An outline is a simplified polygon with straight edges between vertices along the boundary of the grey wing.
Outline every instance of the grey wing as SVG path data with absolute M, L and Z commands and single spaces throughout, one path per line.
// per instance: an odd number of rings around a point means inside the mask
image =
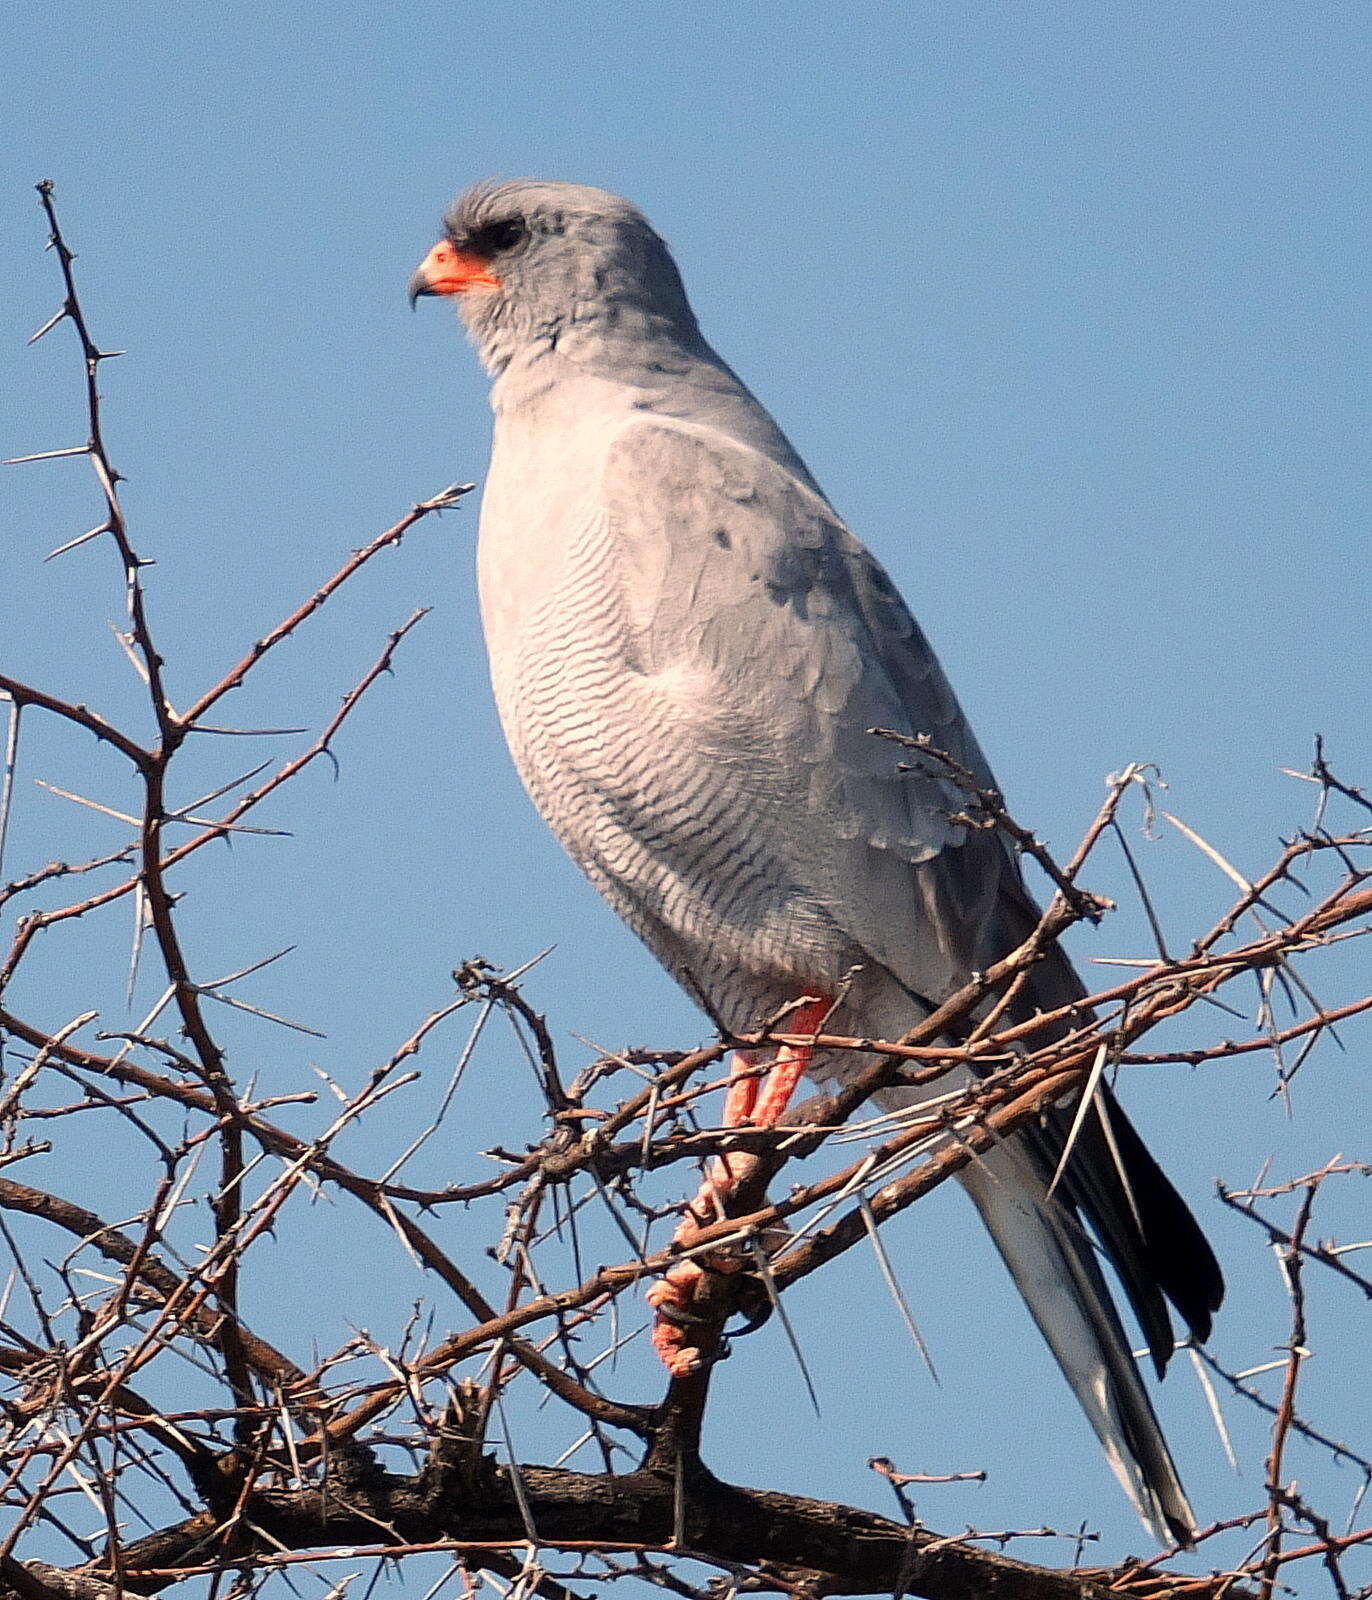
M 694 684 L 697 749 L 736 777 L 740 810 L 760 785 L 789 784 L 787 805 L 771 811 L 767 851 L 848 937 L 912 994 L 933 1005 L 1028 936 L 1039 916 L 1003 837 L 952 821 L 967 797 L 930 763 L 919 761 L 869 731 L 877 726 L 928 738 L 974 774 L 980 786 L 995 787 L 991 771 L 924 634 L 884 571 L 814 489 L 768 458 L 702 426 L 644 420 L 627 429 L 610 455 L 604 499 L 622 555 L 630 620 L 647 668 Z M 1160 1367 L 1173 1347 L 1164 1293 L 1202 1339 L 1223 1291 L 1219 1269 L 1201 1231 L 1112 1098 L 1105 1096 L 1110 1132 L 1088 1117 L 1063 1181 L 1064 1202 L 1087 1218 L 1121 1276 Z M 1066 957 L 1055 946 L 1035 968 L 1020 1010 L 1053 1010 L 1082 996 L 1083 988 Z M 1025 1142 L 1047 1183 L 1063 1149 L 1071 1112 L 1058 1109 L 1028 1131 Z
M 785 856 L 789 874 L 851 940 L 916 996 L 936 1004 L 976 969 L 1023 938 L 1036 916 L 1001 840 L 953 821 L 967 797 L 930 762 L 872 734 L 873 727 L 927 737 L 990 786 L 991 772 L 929 644 L 882 568 L 845 528 L 821 496 L 768 458 L 706 428 L 644 421 L 625 431 L 612 454 L 604 490 L 626 574 L 626 598 L 647 671 L 678 674 L 695 685 L 694 721 L 722 765 L 736 770 L 742 800 L 756 775 L 783 774 L 791 803 L 773 823 L 769 849 Z

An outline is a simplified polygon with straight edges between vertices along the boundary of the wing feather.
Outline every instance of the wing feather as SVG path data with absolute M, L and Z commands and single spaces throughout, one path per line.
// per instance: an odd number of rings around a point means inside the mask
M 761 453 L 701 425 L 645 417 L 626 428 L 610 454 L 604 485 L 605 505 L 633 577 L 627 599 L 641 654 L 658 671 L 683 668 L 693 693 L 683 727 L 700 742 L 681 752 L 686 761 L 707 753 L 735 774 L 738 806 L 746 808 L 758 774 L 795 786 L 772 815 L 767 846 L 773 868 L 909 994 L 934 1003 L 1027 937 L 1039 915 L 1004 839 L 951 821 L 966 799 L 938 768 L 872 735 L 875 726 L 927 737 L 991 788 L 994 776 L 925 636 L 887 574 L 811 485 Z M 1089 1117 L 1065 1173 L 1061 1205 L 1086 1217 L 1119 1273 L 1160 1370 L 1173 1348 L 1164 1292 L 1202 1338 L 1223 1292 L 1219 1269 L 1202 1233 L 1109 1094 L 1104 1099 L 1125 1172 L 1121 1173 L 1098 1121 Z M 1035 968 L 1016 1014 L 1053 1009 L 1084 997 L 1080 980 L 1056 947 Z M 1025 1135 L 1034 1159 L 1051 1175 L 1064 1148 L 1071 1112 L 1058 1109 Z
M 938 1000 L 984 961 L 997 936 L 997 903 L 1026 908 L 1017 870 L 999 841 L 951 821 L 965 799 L 934 766 L 871 734 L 876 726 L 928 737 L 989 785 L 992 774 L 931 648 L 885 571 L 813 489 L 767 457 L 707 428 L 646 418 L 627 427 L 611 451 L 604 483 L 605 504 L 625 557 L 626 603 L 645 665 L 659 673 L 690 663 L 695 695 L 684 722 L 708 739 L 727 727 L 728 754 L 741 768 L 783 769 L 803 775 L 800 806 L 777 841 L 795 880 L 816 898 L 845 934 L 912 992 Z

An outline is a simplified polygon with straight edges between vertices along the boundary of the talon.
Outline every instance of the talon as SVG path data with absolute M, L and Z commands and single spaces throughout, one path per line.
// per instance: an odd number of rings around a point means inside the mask
M 660 1318 L 683 1330 L 695 1327 L 709 1326 L 709 1319 L 698 1316 L 667 1299 L 662 1299 L 655 1302 L 650 1301 Z
M 740 1325 L 726 1328 L 723 1333 L 728 1340 L 749 1335 L 763 1327 L 772 1315 L 772 1309 L 769 1302 L 758 1309 L 743 1314 L 743 1319 Z

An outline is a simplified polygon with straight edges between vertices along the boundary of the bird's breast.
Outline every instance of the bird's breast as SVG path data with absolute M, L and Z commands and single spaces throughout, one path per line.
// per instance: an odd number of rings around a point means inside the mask
M 644 552 L 626 553 L 609 519 L 569 495 L 560 517 L 544 502 L 506 499 L 500 487 L 483 508 L 480 576 L 493 686 L 511 754 L 534 803 L 571 857 L 673 974 L 720 1015 L 753 1018 L 777 1002 L 761 974 L 787 973 L 823 944 L 830 964 L 831 931 L 802 892 L 787 862 L 806 853 L 790 835 L 804 814 L 799 773 L 778 751 L 757 749 L 704 655 L 645 630 L 641 613 L 652 586 Z M 783 991 L 805 980 L 782 977 Z

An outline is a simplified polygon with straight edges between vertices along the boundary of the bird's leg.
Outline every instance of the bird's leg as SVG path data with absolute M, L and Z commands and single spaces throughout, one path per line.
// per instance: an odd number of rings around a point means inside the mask
M 764 1080 L 758 1072 L 762 1051 L 735 1051 L 731 1058 L 731 1078 L 723 1115 L 725 1129 L 744 1126 L 771 1127 L 778 1124 L 811 1060 L 812 1046 L 777 1045 Z M 652 1333 L 652 1344 L 673 1378 L 698 1369 L 703 1357 L 691 1338 L 691 1304 L 699 1295 L 706 1270 L 736 1272 L 741 1262 L 721 1255 L 701 1264 L 696 1259 L 681 1262 L 650 1287 L 645 1297 L 658 1313 Z M 675 1243 L 689 1244 L 702 1228 L 726 1216 L 729 1199 L 745 1176 L 757 1167 L 757 1157 L 746 1151 L 725 1152 L 709 1164 L 705 1179 L 674 1234 Z M 819 1030 L 832 1005 L 828 1000 L 818 1000 L 797 1007 L 788 1020 L 788 1030 L 800 1034 Z

